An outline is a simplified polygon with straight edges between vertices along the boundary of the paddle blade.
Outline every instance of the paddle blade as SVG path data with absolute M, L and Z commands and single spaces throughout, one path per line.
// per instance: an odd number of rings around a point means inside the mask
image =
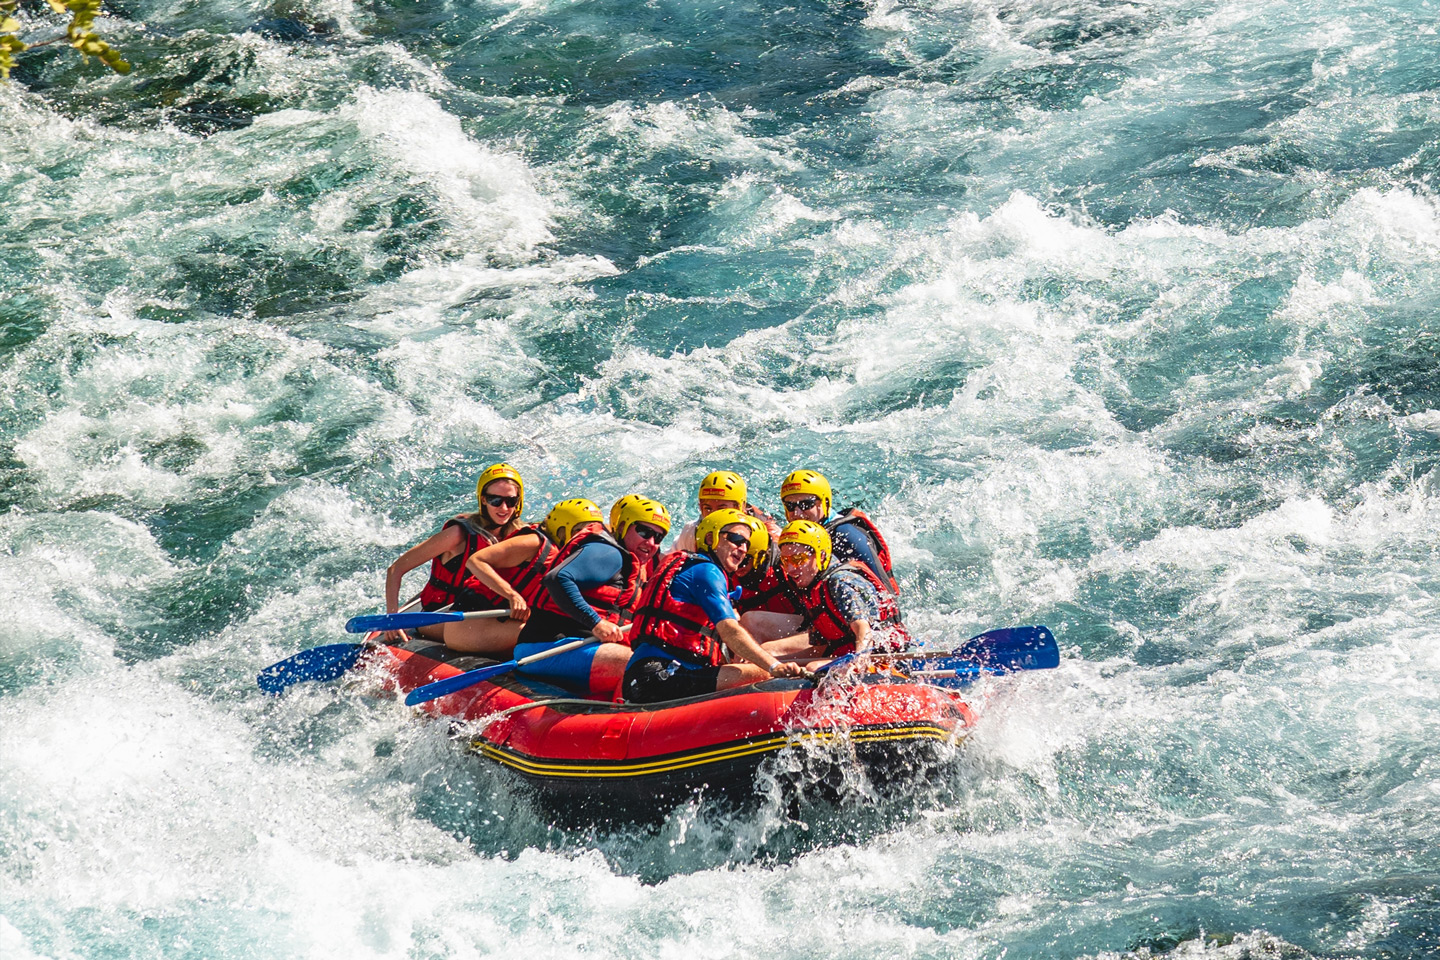
M 357 663 L 363 649 L 363 645 L 346 643 L 321 646 L 309 649 L 267 667 L 257 675 L 257 682 L 261 690 L 270 694 L 279 694 L 296 683 L 310 681 L 328 681 L 337 679 Z
M 1011 670 L 1052 669 L 1059 665 L 1059 650 L 1052 633 L 1047 627 L 1041 625 L 997 629 L 972 638 L 950 653 L 951 657 L 972 662 L 980 666 L 1002 671 Z
M 1004 675 L 1023 670 L 1054 669 L 1059 663 L 1058 646 L 1048 628 L 1043 626 L 1026 626 L 994 630 L 970 639 L 950 653 L 895 661 L 895 665 L 910 674 L 932 674 L 923 678 L 930 684 L 947 687 L 963 687 L 982 675 Z
M 518 661 L 512 660 L 505 663 L 480 668 L 427 684 L 411 691 L 406 697 L 405 702 L 406 706 L 415 706 L 467 688 L 487 679 L 507 673 L 517 668 Z
M 438 612 L 415 612 L 366 615 L 356 616 L 347 621 L 345 628 L 348 633 L 368 633 L 410 629 L 442 623 L 462 621 L 466 618 L 460 613 L 444 613 Z

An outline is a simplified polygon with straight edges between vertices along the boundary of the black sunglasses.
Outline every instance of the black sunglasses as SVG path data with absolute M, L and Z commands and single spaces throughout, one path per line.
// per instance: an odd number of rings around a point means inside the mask
M 724 532 L 720 535 L 727 541 L 736 546 L 749 546 L 750 541 L 747 535 L 731 531 L 733 532 Z
M 807 498 L 784 501 L 783 504 L 786 512 L 803 511 L 808 510 L 816 506 L 820 501 L 818 497 L 809 497 Z
M 485 494 L 483 497 L 484 502 L 492 507 L 499 507 L 503 506 L 513 508 L 517 506 L 520 498 L 517 496 L 508 496 Z
M 633 531 L 641 538 L 652 541 L 657 544 L 661 543 L 665 539 L 667 532 L 658 528 L 642 525 L 637 523 L 632 526 Z

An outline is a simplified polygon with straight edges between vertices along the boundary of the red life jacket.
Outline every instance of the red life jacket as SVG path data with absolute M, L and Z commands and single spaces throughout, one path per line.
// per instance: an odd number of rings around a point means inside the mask
M 776 545 L 772 542 L 770 554 L 758 569 L 732 581 L 732 585 L 738 585 L 742 591 L 739 601 L 734 604 L 737 612 L 761 611 L 797 615 L 804 614 L 803 600 L 789 580 L 781 573 Z
M 821 647 L 826 655 L 833 656 L 853 651 L 855 638 L 834 597 L 835 580 L 841 572 L 847 570 L 860 574 L 877 590 L 879 611 L 878 623 L 871 623 L 872 630 L 882 628 L 888 634 L 897 634 L 896 640 L 910 641 L 909 635 L 900 619 L 900 612 L 894 596 L 867 565 L 858 561 L 849 561 L 839 564 L 833 564 L 820 574 L 812 584 L 804 599 L 812 644 Z M 885 637 L 876 637 L 876 646 L 889 646 Z
M 461 515 L 446 521 L 441 530 L 458 525 L 466 538 L 460 550 L 450 561 L 442 561 L 442 555 L 433 558 L 428 582 L 419 594 L 422 608 L 428 610 L 451 604 L 460 609 L 484 609 L 492 604 L 486 595 L 490 592 L 467 568 L 468 559 L 475 551 L 499 541 L 490 531 L 475 526 L 469 515 Z
M 677 600 L 670 591 L 671 584 L 682 571 L 702 563 L 715 563 L 707 556 L 676 551 L 668 555 L 641 592 L 630 641 L 632 648 L 642 642 L 649 643 L 673 654 L 678 658 L 697 665 L 718 666 L 724 663 L 723 648 L 716 635 L 713 623 L 700 605 Z
M 571 616 L 552 597 L 549 587 L 552 578 L 583 546 L 593 543 L 605 543 L 618 550 L 622 557 L 622 569 L 610 582 L 582 587 L 581 595 L 601 618 L 622 625 L 630 620 L 636 598 L 640 571 L 633 555 L 606 531 L 592 532 L 573 538 L 556 552 L 542 581 L 546 588 L 537 595 L 534 607 L 567 617 Z
M 501 568 L 494 568 L 496 573 L 523 597 L 529 605 L 534 606 L 543 590 L 542 579 L 549 570 L 558 551 L 542 530 L 535 526 L 526 526 L 517 529 L 510 537 L 536 533 L 541 541 L 539 547 L 531 559 L 517 566 Z M 476 577 L 474 591 L 484 597 L 488 607 L 504 607 L 508 602 Z
M 900 592 L 898 584 L 893 575 L 893 567 L 888 545 L 879 529 L 865 513 L 857 508 L 853 507 L 841 511 L 837 517 L 824 526 L 833 537 L 839 527 L 849 524 L 857 525 L 865 534 L 875 552 L 883 571 L 874 571 L 888 586 L 891 593 L 896 595 Z

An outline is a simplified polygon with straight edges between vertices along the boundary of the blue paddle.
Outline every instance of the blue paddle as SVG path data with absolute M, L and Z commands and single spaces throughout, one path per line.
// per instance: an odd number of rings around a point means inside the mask
M 888 659 L 909 675 L 923 678 L 942 686 L 961 686 L 981 675 L 1002 675 L 1022 670 L 1052 669 L 1059 665 L 1059 650 L 1051 632 L 1046 626 L 1024 626 L 992 630 L 972 638 L 947 654 L 924 655 L 916 652 L 870 654 L 874 657 Z M 820 668 L 816 673 L 821 675 L 854 659 L 855 654 L 847 654 Z
M 931 656 L 911 654 L 892 657 L 892 663 L 912 677 L 921 678 L 939 686 L 954 687 L 963 686 L 982 675 L 1004 675 L 1023 670 L 1053 669 L 1059 665 L 1059 650 L 1051 632 L 1046 626 L 1027 626 L 994 630 L 970 639 L 949 654 Z
M 294 684 L 307 681 L 324 682 L 337 679 L 357 664 L 366 644 L 342 643 L 311 648 L 269 666 L 262 670 L 257 677 L 257 683 L 261 690 L 270 694 L 280 694 Z M 394 617 L 410 616 L 405 612 L 419 603 L 418 595 L 406 603 L 399 613 L 387 616 Z M 480 611 L 495 616 L 503 616 L 507 611 Z M 370 630 L 366 640 L 372 640 L 380 631 Z
M 340 643 L 311 648 L 264 668 L 257 677 L 257 682 L 261 690 L 270 694 L 279 694 L 294 684 L 306 681 L 327 681 L 337 679 L 356 664 L 366 645 L 359 643 Z
M 465 612 L 419 611 L 355 616 L 346 622 L 345 629 L 350 633 L 381 632 L 410 629 L 444 623 L 478 619 L 507 617 L 511 612 L 506 608 Z
M 595 637 L 584 637 L 520 659 L 476 669 L 415 688 L 405 697 L 406 706 L 415 706 L 467 688 L 481 682 L 510 672 L 528 664 L 580 648 L 584 646 L 601 642 Z

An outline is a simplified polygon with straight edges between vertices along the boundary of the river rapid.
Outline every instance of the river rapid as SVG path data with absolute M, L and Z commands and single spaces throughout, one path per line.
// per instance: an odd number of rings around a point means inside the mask
M 0 102 L 0 956 L 29 958 L 569 958 L 1435 958 L 1440 950 L 1440 16 L 1438 4 L 1061 0 L 808 0 L 771 7 L 742 0 L 114 1 L 100 27 L 137 66 L 122 78 L 53 45 L 23 56 Z M 909 624 L 937 648 L 995 626 L 1045 622 L 1061 642 L 1061 668 L 987 682 L 974 691 L 982 717 L 947 777 L 900 805 L 799 808 L 775 797 L 742 814 L 686 805 L 652 828 L 579 829 L 549 824 L 501 774 L 363 683 L 306 685 L 269 699 L 255 688 L 256 671 L 307 646 L 340 641 L 346 617 L 380 609 L 384 566 L 471 502 L 477 471 L 503 458 L 524 472 L 532 517 L 558 498 L 649 492 L 692 520 L 697 480 L 714 467 L 740 469 L 765 508 L 792 467 L 818 467 L 890 535 Z

